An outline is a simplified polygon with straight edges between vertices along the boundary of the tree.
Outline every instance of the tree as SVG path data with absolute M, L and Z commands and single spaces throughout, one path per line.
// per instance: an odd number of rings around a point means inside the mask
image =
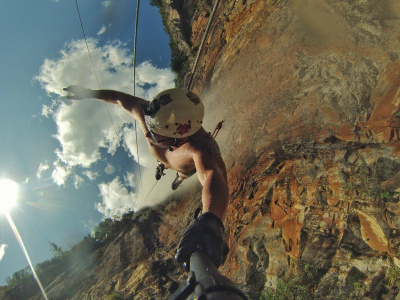
M 53 255 L 55 258 L 60 257 L 64 254 L 64 252 L 62 248 L 62 247 L 57 246 L 55 243 L 49 242 L 49 244 L 51 248 L 50 250 L 52 251 Z

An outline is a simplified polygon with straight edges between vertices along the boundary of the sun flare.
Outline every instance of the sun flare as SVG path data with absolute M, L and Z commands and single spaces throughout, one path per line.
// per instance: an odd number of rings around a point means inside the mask
M 15 182 L 9 179 L 0 179 L 0 214 L 4 214 L 8 212 L 12 207 L 16 205 L 16 203 L 18 192 L 18 184 Z

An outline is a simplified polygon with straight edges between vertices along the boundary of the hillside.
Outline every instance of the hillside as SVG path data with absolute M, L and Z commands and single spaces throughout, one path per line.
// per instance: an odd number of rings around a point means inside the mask
M 219 3 L 196 68 L 191 87 L 204 99 L 206 110 L 205 129 L 211 131 L 219 121 L 225 120 L 217 138 L 228 170 L 230 202 L 224 225 L 229 235 L 230 252 L 227 260 L 220 270 L 240 285 L 251 299 L 268 298 L 267 291 L 286 291 L 286 296 L 295 293 L 301 299 L 400 299 L 400 3 L 396 0 L 303 0 L 226 0 Z M 128 216 L 100 243 L 84 244 L 65 256 L 55 275 L 44 280 L 44 285 L 50 299 L 166 299 L 186 278 L 183 270 L 174 259 L 177 242 L 200 202 L 200 188 L 197 184 L 188 192 L 171 197 L 161 205 Z M 180 84 L 187 85 L 191 77 L 190 71 L 213 8 L 214 1 L 178 0 L 159 0 L 167 29 L 171 36 L 177 65 L 182 68 Z M 3 294 L 0 299 L 41 299 L 40 292 L 32 285 L 18 287 Z

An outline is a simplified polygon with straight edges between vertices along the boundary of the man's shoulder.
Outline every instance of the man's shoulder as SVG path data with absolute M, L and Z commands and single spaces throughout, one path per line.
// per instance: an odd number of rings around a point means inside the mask
M 205 153 L 209 155 L 213 158 L 221 157 L 220 156 L 220 151 L 217 143 L 213 137 L 210 134 L 206 133 L 207 134 L 203 134 L 195 136 L 189 140 L 191 148 L 192 148 L 194 153 Z

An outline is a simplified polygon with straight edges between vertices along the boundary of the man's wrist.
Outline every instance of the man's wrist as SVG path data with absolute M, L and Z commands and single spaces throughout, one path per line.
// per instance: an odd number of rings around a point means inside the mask
M 222 220 L 218 217 L 218 216 L 213 213 L 209 212 L 204 212 L 196 219 L 199 221 L 205 221 L 212 220 L 219 224 L 223 229 L 224 227 Z
M 86 92 L 87 98 L 98 98 L 99 91 L 94 90 L 90 89 L 87 89 Z

